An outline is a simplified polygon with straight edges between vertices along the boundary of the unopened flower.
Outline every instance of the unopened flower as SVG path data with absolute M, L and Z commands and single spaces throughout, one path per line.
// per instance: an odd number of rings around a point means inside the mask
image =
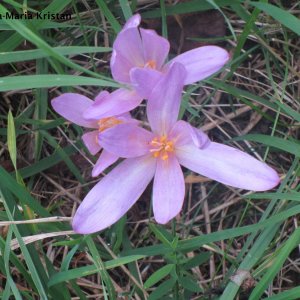
M 91 154 L 96 155 L 102 148 L 102 151 L 92 171 L 92 176 L 97 176 L 104 170 L 116 161 L 119 157 L 103 149 L 99 142 L 99 136 L 108 129 L 120 124 L 131 123 L 137 124 L 136 120 L 132 119 L 129 113 L 118 115 L 108 114 L 111 116 L 98 119 L 88 118 L 84 118 L 83 114 L 94 102 L 88 98 L 82 95 L 74 93 L 66 93 L 54 98 L 51 102 L 52 106 L 56 112 L 69 121 L 83 127 L 94 129 L 95 130 L 87 132 L 82 135 L 82 139 L 85 145 Z M 96 98 L 94 103 L 100 103 L 105 100 L 110 94 L 103 90 Z
M 163 74 L 167 72 L 172 65 L 176 62 L 182 63 L 186 69 L 187 75 L 183 84 L 188 84 L 205 79 L 221 69 L 229 59 L 229 55 L 227 51 L 217 46 L 205 46 L 194 49 L 177 56 L 167 63 L 165 63 L 169 52 L 170 46 L 168 40 L 160 36 L 153 30 L 138 28 L 141 21 L 140 15 L 136 14 L 129 19 L 122 30 L 118 35 L 113 45 L 113 51 L 110 65 L 113 78 L 117 81 L 127 85 L 128 89 L 122 88 L 115 91 L 103 103 L 96 103 L 89 108 L 85 114 L 91 116 L 101 118 L 103 117 L 103 111 L 107 112 L 110 108 L 114 107 L 114 111 L 120 114 L 131 110 L 140 104 L 143 99 L 148 99 L 153 88 Z M 142 86 L 140 84 L 141 81 L 147 83 Z
M 180 164 L 193 171 L 230 186 L 257 191 L 262 191 L 270 189 L 277 185 L 279 181 L 278 174 L 270 167 L 238 149 L 210 141 L 206 134 L 183 121 L 177 121 L 179 110 L 182 90 L 186 77 L 186 70 L 180 63 L 173 63 L 168 72 L 158 83 L 150 95 L 147 110 L 147 114 L 152 132 L 132 124 L 121 124 L 104 132 L 99 137 L 100 142 L 104 149 L 126 159 L 116 167 L 97 184 L 87 195 L 75 214 L 72 226 L 77 233 L 91 233 L 104 229 L 120 219 L 138 199 L 154 176 L 153 191 L 153 208 L 155 220 L 159 223 L 166 223 L 180 212 L 183 203 L 185 192 L 184 176 Z

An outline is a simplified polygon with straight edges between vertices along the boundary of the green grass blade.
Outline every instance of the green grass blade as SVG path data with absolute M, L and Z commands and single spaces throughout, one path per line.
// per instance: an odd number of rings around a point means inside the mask
M 203 292 L 203 290 L 199 285 L 198 283 L 193 280 L 193 279 L 188 276 L 179 276 L 178 279 L 179 284 L 184 288 L 187 290 L 191 291 L 196 293 Z
M 36 49 L 34 50 L 29 50 L 9 52 L 1 52 L 0 55 L 0 64 L 10 63 L 15 62 L 26 61 L 41 58 L 49 57 L 51 55 L 48 53 L 46 53 L 40 49 Z M 58 53 L 65 56 L 68 55 L 76 55 L 86 53 L 99 53 L 110 52 L 112 48 L 104 47 L 96 47 L 76 46 L 70 46 L 66 47 L 53 47 L 53 50 Z
M 9 257 L 10 261 L 14 266 L 22 275 L 23 277 L 27 282 L 29 286 L 33 286 L 34 284 L 30 275 L 26 269 L 23 265 L 19 260 L 17 256 L 12 252 L 10 252 L 10 256 Z M 4 253 L 5 252 L 5 248 L 7 244 L 7 241 L 3 241 L 5 240 L 1 237 L 0 238 L 0 248 L 1 254 Z M 1 255 L 0 256 L 1 258 Z
M 249 297 L 249 300 L 256 300 L 261 299 L 261 297 L 264 291 L 267 287 L 272 281 L 275 277 L 293 249 L 299 245 L 300 241 L 300 228 L 297 228 L 286 242 L 280 251 L 278 255 L 274 258 L 265 275 L 261 278 Z
M 258 193 L 245 196 L 245 198 L 254 199 L 266 199 L 285 200 L 300 201 L 300 193 L 298 192 L 293 192 L 289 193 Z
M 52 167 L 63 160 L 63 156 L 60 153 L 56 152 L 51 155 L 38 161 L 35 163 L 29 166 L 19 170 L 19 174 L 23 177 L 21 178 L 27 178 L 40 173 L 41 172 L 47 170 L 47 169 Z M 63 153 L 65 153 L 65 155 L 70 156 L 78 151 L 77 149 L 72 146 L 74 145 L 70 145 L 62 149 Z M 79 146 L 75 142 L 75 146 Z
M 189 1 L 185 3 L 179 3 L 175 5 L 172 5 L 166 6 L 166 15 L 183 14 L 187 13 L 191 13 L 200 11 L 204 11 L 212 9 L 214 9 L 214 6 L 206 1 L 200 0 L 192 0 L 194 1 Z M 161 9 L 154 9 L 153 11 L 149 11 L 142 14 L 143 18 L 150 18 L 161 17 Z M 235 0 L 215 0 L 214 3 L 220 7 L 227 6 L 233 3 L 239 3 L 239 1 Z
M 158 300 L 163 298 L 163 296 L 170 292 L 175 285 L 176 284 L 176 280 L 174 278 L 170 278 L 157 287 L 149 296 L 148 300 Z
M 9 26 L 15 30 L 22 36 L 34 44 L 48 54 L 62 63 L 72 68 L 88 74 L 93 76 L 97 78 L 101 78 L 103 77 L 94 72 L 90 71 L 83 67 L 74 63 L 59 53 L 57 52 L 35 33 L 27 27 L 21 21 L 17 20 L 15 20 L 5 19 L 5 20 Z M 0 4 L 0 13 L 5 15 L 8 12 L 4 6 Z
M 276 104 L 286 113 L 294 119 L 299 122 L 300 122 L 300 113 L 296 112 L 295 110 L 281 102 L 277 101 Z
M 12 162 L 15 169 L 17 169 L 17 155 L 16 138 L 15 127 L 14 123 L 14 119 L 10 110 L 8 114 L 7 134 L 7 143 L 10 156 Z
M 297 300 L 299 299 L 300 291 L 300 286 L 298 286 L 296 287 L 291 289 L 283 292 L 279 294 L 266 298 L 264 298 L 262 299 L 269 300 Z
M 283 221 L 293 215 L 297 214 L 300 209 L 300 205 L 298 205 L 284 211 L 275 215 L 264 221 L 260 222 L 256 224 L 246 226 L 235 229 L 229 229 L 213 233 L 208 236 L 202 236 L 189 239 L 184 241 L 180 241 L 179 244 L 178 249 L 182 250 L 185 249 L 190 249 L 194 248 L 194 249 L 198 248 L 204 244 L 222 240 L 241 235 L 260 230 L 261 229 L 266 228 L 275 224 Z
M 89 265 L 91 266 L 87 266 L 61 272 L 57 274 L 50 278 L 48 285 L 49 286 L 51 286 L 61 282 L 86 276 L 97 273 L 98 272 L 98 268 L 94 265 Z M 120 257 L 103 263 L 105 268 L 106 269 L 110 269 L 114 268 L 136 261 L 145 257 L 145 255 L 129 255 L 131 256 Z
M 168 264 L 156 271 L 148 278 L 144 284 L 145 289 L 147 289 L 151 287 L 164 278 L 168 275 L 169 275 L 171 271 L 175 268 L 175 265 L 173 264 Z
M 299 213 L 300 213 L 300 204 L 293 207 L 268 218 L 267 220 L 262 221 L 255 224 L 232 229 L 228 229 L 220 231 L 210 233 L 212 234 L 195 237 L 189 239 L 178 241 L 177 251 L 185 251 L 189 250 L 198 249 L 203 245 L 232 238 L 259 231 L 265 228 L 272 227 L 277 223 L 283 222 L 288 218 Z M 156 246 L 151 246 L 124 251 L 123 250 L 122 255 L 143 255 L 147 256 L 158 255 L 169 253 L 173 250 L 163 245 L 154 245 Z
M 234 58 L 237 58 L 240 54 L 249 35 L 251 31 L 255 26 L 255 22 L 260 12 L 260 10 L 258 9 L 254 9 L 254 10 L 251 14 L 251 15 L 246 22 L 243 31 L 238 40 L 237 46 L 235 47 L 234 54 Z M 237 6 L 238 8 L 236 9 L 241 9 L 240 6 L 242 5 L 238 4 L 232 5 L 233 7 Z M 232 72 L 237 68 L 238 64 L 236 64 L 233 66 L 233 70 L 230 71 Z
M 188 270 L 193 268 L 202 264 L 210 259 L 211 255 L 209 252 L 204 252 L 197 255 L 185 262 L 183 266 L 183 270 Z
M 275 221 L 269 225 L 271 226 L 266 227 L 262 233 L 256 239 L 257 232 L 253 231 L 248 238 L 245 245 L 242 250 L 239 254 L 237 258 L 237 262 L 240 262 L 238 269 L 233 265 L 229 271 L 226 279 L 229 280 L 230 276 L 233 275 L 233 271 L 237 272 L 240 270 L 245 271 L 245 270 L 250 272 L 259 259 L 263 254 L 265 250 L 268 246 L 270 241 L 274 238 L 280 227 L 281 223 Z M 237 294 L 240 287 L 238 284 L 230 280 L 224 291 L 220 300 L 231 300 L 235 299 Z M 298 159 L 295 159 L 290 169 L 287 173 L 278 190 L 282 192 L 284 187 L 291 181 L 292 183 L 292 175 L 299 161 Z M 276 206 L 276 201 L 272 200 L 264 212 L 261 218 L 259 223 L 266 222 L 274 217 L 267 219 L 270 214 L 279 210 Z M 282 212 L 274 216 L 285 214 L 288 209 Z M 277 207 L 281 208 L 280 203 Z M 252 245 L 251 249 L 248 248 Z M 286 219 L 282 219 L 283 222 Z
M 119 0 L 119 3 L 121 7 L 123 14 L 126 20 L 128 20 L 132 15 L 131 7 L 130 6 L 128 0 Z
M 34 283 L 36 287 L 39 292 L 39 296 L 44 300 L 48 299 L 47 294 L 43 286 L 38 273 L 32 260 L 29 252 L 23 241 L 22 237 L 16 225 L 12 224 L 11 223 L 12 229 L 18 241 L 25 260 L 32 277 Z M 3 201 L 3 203 L 5 207 L 6 212 L 9 218 L 9 220 L 13 221 L 14 219 L 12 213 L 9 208 L 9 207 L 6 203 L 7 199 L 4 196 L 1 190 L 0 191 L 0 197 Z
M 66 86 L 76 86 L 80 85 L 95 86 L 114 87 L 116 88 L 121 86 L 116 83 L 109 81 L 93 78 L 81 76 L 65 75 L 29 75 L 25 76 L 14 76 L 4 77 L 0 78 L 0 91 L 20 90 L 24 89 L 41 88 L 57 87 Z
M 45 217 L 49 217 L 51 216 L 46 209 L 41 206 L 28 192 L 24 187 L 17 183 L 15 179 L 13 179 L 9 173 L 0 166 L 0 178 L 1 176 L 0 184 L 0 188 L 5 188 L 7 189 L 18 198 L 22 199 L 23 203 L 29 206 L 33 211 L 41 216 Z
M 8 36 L 8 37 L 4 43 L 0 45 L 0 52 L 5 51 L 11 51 L 17 47 L 24 39 L 22 36 L 17 33 L 12 34 L 14 35 Z M 45 9 L 40 12 L 45 13 L 49 12 L 50 11 L 54 13 L 58 13 L 62 11 L 72 0 L 53 0 Z M 46 20 L 37 20 L 33 22 L 33 25 L 36 30 L 45 23 Z M 12 21 L 17 21 L 15 20 L 14 20 Z
M 46 138 L 48 143 L 56 150 L 63 159 L 66 164 L 70 170 L 81 184 L 85 183 L 85 182 L 79 170 L 75 164 L 74 164 L 70 158 L 57 143 L 56 141 L 48 132 L 44 131 L 42 132 L 41 130 L 41 134 Z
M 166 15 L 166 11 L 165 2 L 164 0 L 160 0 L 161 20 L 162 18 L 162 36 L 166 38 L 167 40 L 168 36 L 167 25 Z
M 253 103 L 246 102 L 245 100 L 253 100 L 265 106 L 275 110 L 277 109 L 277 105 L 273 103 L 268 100 L 249 92 L 245 90 L 240 89 L 225 83 L 224 82 L 213 79 L 209 81 L 216 87 L 223 90 L 237 98 L 242 100 L 244 102 L 249 105 L 252 104 L 251 107 L 254 107 Z
M 105 283 L 105 288 L 104 289 L 106 293 L 106 288 L 109 296 L 109 299 L 113 299 L 112 300 L 116 299 L 116 294 L 110 277 L 106 270 L 105 266 L 97 249 L 96 246 L 90 236 L 88 236 L 86 240 L 87 245 L 91 253 L 94 263 L 95 266 L 101 277 L 101 280 Z
M 212 0 L 205 0 L 209 3 L 214 7 L 214 9 L 218 10 L 222 16 L 223 16 L 226 23 L 232 35 L 232 36 L 236 42 L 237 38 L 235 32 L 229 20 L 226 15 L 227 14 L 224 14 L 222 10 L 216 3 L 216 1 Z
M 9 267 L 10 247 L 10 245 L 12 237 L 12 228 L 10 227 L 7 235 L 5 248 L 4 255 L 3 255 L 5 267 L 6 275 L 6 281 L 7 279 L 6 285 L 8 288 L 5 287 L 4 293 L 3 296 L 3 300 L 9 300 L 10 294 L 10 290 L 12 291 L 14 296 L 16 300 L 22 299 L 22 298 L 17 287 L 16 286 L 10 274 L 11 274 L 11 271 Z
M 45 120 L 47 116 L 48 102 L 48 90 L 46 89 L 36 89 L 35 94 L 35 109 L 34 118 L 38 120 L 43 119 L 41 120 Z M 35 161 L 38 161 L 41 155 L 43 142 L 43 138 L 40 133 L 39 131 L 35 131 L 34 136 L 35 136 L 34 153 Z M 47 60 L 43 59 L 38 59 L 36 62 L 36 72 L 38 77 L 41 74 L 47 74 L 48 72 L 48 64 Z
M 271 4 L 259 2 L 250 2 L 248 3 L 262 10 L 267 14 L 271 16 L 285 26 L 296 33 L 296 34 L 300 35 L 300 21 L 298 18 L 287 11 L 280 8 Z
M 104 0 L 96 0 L 96 2 L 100 9 L 103 13 L 108 21 L 117 35 L 121 29 L 121 26 L 117 20 L 111 12 Z
M 300 144 L 297 143 L 292 141 L 287 140 L 277 137 L 270 136 L 259 134 L 249 134 L 244 136 L 235 138 L 234 140 L 247 140 L 257 142 L 264 144 L 268 146 L 274 147 L 283 151 L 288 152 L 295 155 L 296 157 L 300 157 Z

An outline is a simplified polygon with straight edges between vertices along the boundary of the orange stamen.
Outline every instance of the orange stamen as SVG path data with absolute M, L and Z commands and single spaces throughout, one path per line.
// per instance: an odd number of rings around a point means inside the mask
M 105 130 L 115 126 L 116 125 L 123 123 L 123 121 L 114 117 L 106 117 L 108 118 L 103 118 L 98 121 L 98 128 L 99 132 L 103 132 Z
M 173 141 L 169 141 L 166 136 L 163 136 L 159 137 L 155 137 L 150 143 L 151 148 L 149 151 L 152 153 L 153 157 L 158 158 L 159 156 L 162 160 L 166 160 L 169 158 L 169 154 L 174 151 L 174 146 Z
M 151 60 L 147 62 L 144 66 L 146 68 L 156 69 L 156 62 L 153 60 Z

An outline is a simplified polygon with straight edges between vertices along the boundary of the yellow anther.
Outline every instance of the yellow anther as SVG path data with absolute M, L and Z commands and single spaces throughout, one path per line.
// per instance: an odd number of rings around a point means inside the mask
M 156 69 L 156 62 L 153 60 L 149 60 L 151 61 L 146 62 L 144 66 L 146 68 Z
M 152 153 L 153 157 L 158 158 L 159 156 L 162 160 L 166 160 L 169 158 L 169 154 L 174 151 L 174 148 L 173 141 L 169 141 L 166 136 L 162 136 L 158 138 L 157 137 L 153 138 L 153 139 L 150 143 L 150 145 L 151 147 L 149 151 Z
M 167 160 L 169 156 L 167 152 L 163 152 L 161 155 L 161 159 L 163 160 Z
M 159 155 L 160 154 L 159 151 L 155 151 L 157 152 L 153 152 L 153 157 L 157 158 Z
M 116 125 L 123 123 L 123 121 L 114 117 L 106 117 L 108 118 L 103 118 L 98 121 L 98 128 L 99 132 L 103 132 L 105 130 L 115 126 Z
M 172 143 L 171 145 L 170 142 L 168 142 L 165 147 L 166 152 L 167 151 L 171 151 L 173 150 L 172 146 L 173 147 Z
M 160 138 L 160 142 L 163 143 L 165 143 L 167 141 L 167 137 L 165 136 L 161 136 Z
M 149 143 L 153 146 L 159 146 L 160 145 L 160 141 L 159 143 L 158 138 L 155 138 Z

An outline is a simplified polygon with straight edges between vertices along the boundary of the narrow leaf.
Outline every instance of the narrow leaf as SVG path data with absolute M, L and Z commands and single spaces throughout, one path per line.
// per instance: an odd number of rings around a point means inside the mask
M 300 35 L 300 20 L 296 17 L 287 11 L 280 8 L 271 4 L 258 2 L 250 2 L 250 4 L 262 10 L 266 13 L 271 16 L 285 26 L 293 31 L 297 34 Z
M 16 162 L 17 157 L 16 140 L 15 127 L 14 123 L 14 119 L 10 110 L 8 114 L 7 134 L 7 141 L 9 154 L 15 169 L 15 171 L 17 167 Z
M 161 268 L 155 272 L 148 278 L 144 284 L 145 289 L 152 287 L 154 285 L 162 279 L 164 278 L 174 269 L 175 265 L 173 264 L 169 264 Z
M 71 86 L 86 85 L 95 86 L 116 87 L 120 87 L 120 85 L 111 81 L 109 81 L 98 79 L 81 76 L 65 75 L 29 75 L 25 76 L 14 76 L 2 77 L 0 80 L 0 91 L 19 90 L 25 89 L 40 88 L 54 87 L 63 86 Z

